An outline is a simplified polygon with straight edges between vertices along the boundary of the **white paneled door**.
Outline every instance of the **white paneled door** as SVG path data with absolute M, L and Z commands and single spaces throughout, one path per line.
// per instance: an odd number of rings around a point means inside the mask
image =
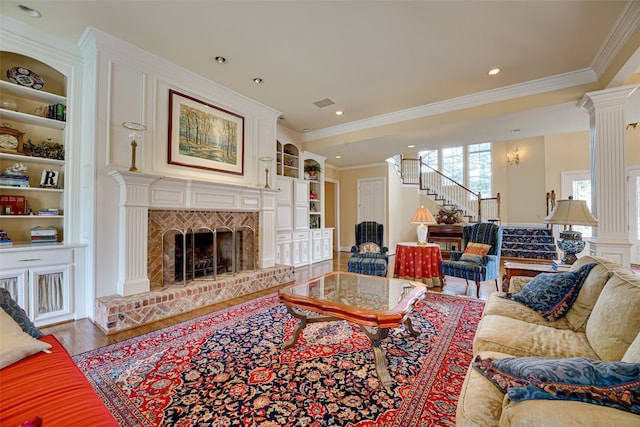
M 383 176 L 379 178 L 363 179 L 358 179 L 358 223 L 365 221 L 375 221 L 386 226 L 386 180 Z

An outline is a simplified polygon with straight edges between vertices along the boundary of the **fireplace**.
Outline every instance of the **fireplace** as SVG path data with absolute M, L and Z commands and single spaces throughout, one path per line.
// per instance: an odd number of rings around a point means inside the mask
M 252 212 L 197 211 L 173 210 L 149 210 L 148 266 L 151 290 L 155 290 L 174 285 L 185 285 L 191 282 L 201 280 L 215 281 L 218 276 L 223 275 L 227 276 L 256 270 L 258 257 L 258 213 Z
M 241 230 L 221 229 L 207 229 L 179 231 L 173 229 L 166 232 L 163 237 L 163 253 L 168 253 L 164 258 L 163 271 L 164 285 L 185 284 L 194 280 L 215 280 L 218 275 L 231 275 L 255 270 L 255 258 L 253 251 L 256 231 L 244 226 Z
M 108 334 L 139 326 L 192 310 L 294 281 L 295 273 L 293 266 L 275 265 L 276 219 L 275 215 L 277 190 L 209 181 L 202 181 L 147 174 L 143 172 L 113 171 L 108 174 L 119 184 L 120 198 L 118 240 L 118 273 L 117 294 L 97 298 L 94 316 L 96 325 Z M 164 259 L 169 256 L 175 266 L 175 254 L 164 248 L 176 247 L 176 234 L 184 235 L 214 232 L 224 241 L 223 233 L 235 233 L 237 251 L 231 252 L 236 255 L 236 272 L 221 272 L 214 278 L 199 279 L 199 272 L 192 274 L 196 277 L 186 285 L 166 286 L 163 274 Z M 218 250 L 223 254 L 231 244 L 221 241 Z M 189 248 L 181 236 L 183 247 Z M 168 246 L 163 243 L 166 235 Z M 192 235 L 191 239 L 201 239 Z

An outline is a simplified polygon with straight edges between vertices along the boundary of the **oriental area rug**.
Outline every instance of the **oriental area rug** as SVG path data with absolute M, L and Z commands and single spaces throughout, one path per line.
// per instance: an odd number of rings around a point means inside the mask
M 122 426 L 262 426 L 341 426 L 360 427 L 383 426 L 454 426 L 457 400 L 467 368 L 472 358 L 472 342 L 484 305 L 483 301 L 429 292 L 426 299 L 418 304 L 411 316 L 414 328 L 421 334 L 413 338 L 404 327 L 392 330 L 383 342 L 387 355 L 388 369 L 393 382 L 389 388 L 382 387 L 376 374 L 370 342 L 358 326 L 342 321 L 308 324 L 294 347 L 283 351 L 282 343 L 292 335 L 297 322 L 273 294 L 154 332 L 75 356 L 75 361 L 91 382 L 109 409 Z

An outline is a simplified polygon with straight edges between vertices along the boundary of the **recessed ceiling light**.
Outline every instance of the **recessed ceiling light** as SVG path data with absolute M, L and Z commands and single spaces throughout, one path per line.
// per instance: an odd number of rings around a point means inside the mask
M 220 56 L 216 56 L 215 59 L 215 61 L 221 64 L 225 64 L 227 61 L 228 60 L 224 57 Z
M 498 74 L 502 71 L 500 68 L 496 68 L 489 70 L 487 74 L 490 76 L 494 76 Z
M 27 6 L 18 3 L 17 8 L 23 12 L 32 17 L 38 18 L 41 17 L 41 13 L 37 10 L 31 8 Z
M 334 113 L 338 116 L 339 116 L 343 115 L 343 111 L 339 110 Z
M 253 82 L 257 84 L 261 84 L 263 83 L 263 79 L 258 77 L 257 77 L 253 79 Z
M 335 158 L 337 159 L 341 159 L 341 155 L 336 155 Z
M 406 147 L 408 148 L 415 148 L 415 145 L 413 144 L 411 144 Z

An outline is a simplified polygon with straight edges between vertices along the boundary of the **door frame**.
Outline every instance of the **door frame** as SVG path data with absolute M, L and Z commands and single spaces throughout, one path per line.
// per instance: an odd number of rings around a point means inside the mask
M 325 183 L 328 182 L 334 185 L 334 215 L 335 221 L 334 238 L 332 251 L 340 252 L 340 182 L 341 181 L 329 178 L 325 178 Z

